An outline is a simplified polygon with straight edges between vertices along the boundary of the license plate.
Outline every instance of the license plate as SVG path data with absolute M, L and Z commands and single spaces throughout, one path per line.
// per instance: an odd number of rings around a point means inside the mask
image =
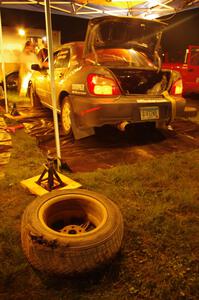
M 140 112 L 141 120 L 155 120 L 159 119 L 159 108 L 157 107 L 142 107 L 141 109 L 140 107 Z

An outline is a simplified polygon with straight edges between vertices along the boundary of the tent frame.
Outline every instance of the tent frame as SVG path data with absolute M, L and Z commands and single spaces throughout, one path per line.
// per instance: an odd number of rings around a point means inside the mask
M 49 56 L 49 73 L 51 84 L 51 86 L 50 84 L 52 100 L 53 112 L 54 127 L 55 135 L 56 151 L 57 157 L 56 156 L 57 161 L 57 167 L 59 171 L 59 169 L 61 165 L 61 155 L 60 144 L 59 131 L 58 118 L 58 114 L 56 104 L 56 93 L 54 77 L 54 73 L 53 54 L 53 49 L 52 28 L 51 14 L 50 7 L 50 0 L 44 0 L 45 14 L 46 28 L 47 40 Z M 4 86 L 4 90 L 5 102 L 6 112 L 8 112 L 8 105 L 7 92 L 6 85 L 5 68 L 5 64 L 3 54 L 3 40 L 2 27 L 1 10 L 0 13 L 0 43 L 1 47 L 2 65 L 2 69 Z M 17 4 L 21 4 L 23 2 L 21 2 Z M 3 2 L 0 3 L 3 4 Z
M 142 2 L 136 1 L 136 3 L 132 0 L 109 0 L 103 1 L 107 4 L 105 6 L 103 2 L 101 4 L 97 4 L 93 1 L 80 0 L 62 1 L 56 1 L 50 0 L 50 7 L 54 13 L 61 13 L 73 16 L 88 18 L 92 18 L 97 15 L 101 16 L 105 14 L 112 15 L 132 15 L 138 17 L 142 17 L 149 14 L 155 14 L 159 13 L 159 16 L 166 14 L 176 13 L 178 9 L 176 5 L 174 0 L 157 0 L 156 2 L 152 2 L 147 0 L 139 0 Z M 44 6 L 45 6 L 45 0 L 35 0 L 17 1 L 5 0 L 0 2 L 0 4 L 9 7 L 20 5 L 25 6 L 37 5 L 38 8 Z M 186 5 L 188 6 L 190 2 L 194 5 L 199 1 L 195 0 L 187 2 L 187 0 L 182 1 L 178 0 L 180 2 L 184 2 L 180 5 L 183 9 Z

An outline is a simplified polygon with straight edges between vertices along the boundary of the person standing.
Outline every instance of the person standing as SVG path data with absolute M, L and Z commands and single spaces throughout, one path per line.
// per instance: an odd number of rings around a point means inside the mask
M 47 44 L 45 40 L 42 40 L 43 48 L 41 48 L 37 54 L 37 56 L 41 63 L 43 63 L 47 57 L 48 55 L 48 53 Z
M 40 64 L 40 62 L 34 50 L 34 46 L 32 42 L 28 40 L 25 44 L 24 48 L 20 56 L 20 60 L 19 79 L 19 87 L 20 87 L 19 91 L 19 95 L 22 96 L 26 96 L 28 87 L 28 84 L 32 74 L 31 65 L 34 64 Z

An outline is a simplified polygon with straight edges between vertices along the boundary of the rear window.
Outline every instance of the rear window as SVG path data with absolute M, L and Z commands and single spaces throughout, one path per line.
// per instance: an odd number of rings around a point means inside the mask
M 87 56 L 87 61 L 93 62 L 94 64 L 97 59 L 97 63 L 102 65 L 124 67 L 128 67 L 143 68 L 141 67 L 150 68 L 154 68 L 153 64 L 147 57 L 144 53 L 140 52 L 137 51 L 132 48 L 130 49 L 118 49 L 112 48 L 114 49 L 105 49 L 97 50 L 95 51 L 95 55 L 91 53 Z
M 149 21 L 132 18 L 114 18 L 110 18 L 100 21 L 91 28 L 89 34 L 87 38 L 87 52 L 95 51 L 99 49 L 112 48 L 124 48 L 128 49 L 133 48 L 138 50 L 143 49 L 143 51 L 154 53 L 153 52 L 161 35 L 162 25 L 156 22 Z
M 190 64 L 192 65 L 199 66 L 199 48 L 192 48 L 191 51 L 190 60 Z
M 156 43 L 156 34 L 150 29 L 152 28 L 148 28 L 144 22 L 136 26 L 131 25 L 133 24 L 129 24 L 126 22 L 105 22 L 99 25 L 94 44 L 95 44 L 96 49 L 98 47 L 106 47 L 109 45 L 126 45 L 127 47 L 132 44 L 137 42 L 147 48 L 151 44 Z
M 68 66 L 68 64 L 70 56 L 70 49 L 63 49 L 59 51 L 54 55 L 54 64 L 55 68 L 62 68 Z

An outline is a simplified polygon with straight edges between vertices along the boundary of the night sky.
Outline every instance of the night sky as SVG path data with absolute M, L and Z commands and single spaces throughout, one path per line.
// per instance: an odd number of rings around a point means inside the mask
M 61 31 L 61 43 L 73 41 L 84 40 L 88 21 L 89 20 L 76 17 L 65 16 L 61 15 L 52 15 L 52 29 Z M 13 9 L 1 9 L 2 13 L 2 22 L 3 26 L 31 27 L 34 28 L 45 29 L 45 17 L 44 13 L 25 11 Z
M 169 25 L 163 35 L 162 40 L 162 48 L 165 53 L 165 51 L 169 52 L 170 56 L 178 58 L 180 54 L 185 50 L 188 45 L 194 44 L 199 45 L 199 9 L 194 9 L 171 16 L 167 16 L 162 19 Z M 79 18 L 60 15 L 52 15 L 52 25 L 53 29 L 61 31 L 61 43 L 78 40 L 84 40 L 87 26 L 88 20 Z M 45 29 L 45 22 L 44 13 L 17 10 L 7 9 L 1 9 L 2 13 L 2 22 L 4 26 L 18 26 L 38 28 Z
M 162 40 L 162 47 L 164 51 L 168 51 L 170 54 L 170 56 L 173 56 L 175 60 L 179 60 L 181 54 L 184 53 L 188 45 L 199 45 L 199 9 L 190 10 L 185 12 L 179 13 L 171 17 L 164 17 L 163 19 L 168 25 L 165 32 L 163 33 Z

